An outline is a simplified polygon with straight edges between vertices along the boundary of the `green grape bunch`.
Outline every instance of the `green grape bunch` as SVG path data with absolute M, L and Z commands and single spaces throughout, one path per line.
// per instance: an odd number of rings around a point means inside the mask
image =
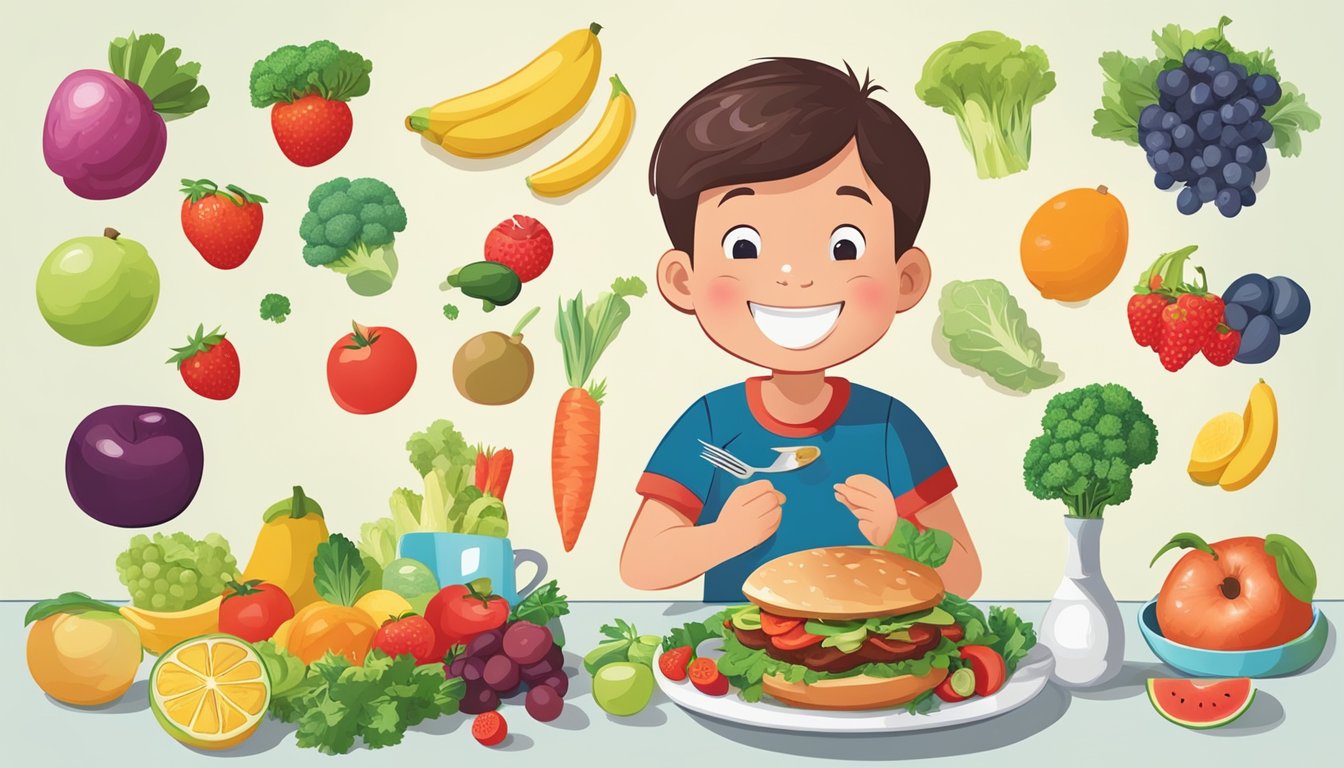
M 178 611 L 197 606 L 221 594 L 227 582 L 239 578 L 236 558 L 231 554 L 228 542 L 218 533 L 207 533 L 202 541 L 179 532 L 171 534 L 154 533 L 152 537 L 142 534 L 133 535 L 128 548 L 117 556 L 116 565 L 120 581 L 128 589 L 133 605 L 139 608 L 157 611 Z

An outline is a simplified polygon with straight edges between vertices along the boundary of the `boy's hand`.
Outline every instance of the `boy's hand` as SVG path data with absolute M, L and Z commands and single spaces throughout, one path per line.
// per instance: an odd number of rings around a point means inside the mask
M 726 540 L 734 545 L 736 552 L 744 552 L 760 544 L 774 534 L 780 524 L 785 496 L 777 491 L 768 480 L 759 480 L 738 487 L 726 500 L 714 525 L 721 530 Z
M 885 546 L 893 534 L 899 519 L 893 494 L 883 482 L 869 475 L 853 475 L 842 484 L 834 485 L 835 498 L 846 507 L 858 518 L 859 529 L 874 546 Z

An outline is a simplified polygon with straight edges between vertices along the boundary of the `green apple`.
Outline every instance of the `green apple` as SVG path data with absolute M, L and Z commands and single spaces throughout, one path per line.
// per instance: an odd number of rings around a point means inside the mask
M 66 241 L 51 252 L 41 266 L 36 283 L 37 302 L 44 319 L 59 334 L 72 342 L 89 346 L 108 346 L 130 339 L 147 324 L 156 307 L 160 287 L 158 270 L 141 243 L 121 237 L 116 230 L 108 228 L 101 237 L 80 237 Z
M 390 562 L 383 571 L 382 587 L 396 593 L 409 600 L 422 595 L 436 593 L 439 589 L 436 577 L 428 567 L 419 561 L 409 558 L 399 558 Z
M 592 693 L 596 702 L 604 711 L 617 716 L 631 716 L 643 710 L 650 701 L 655 685 L 650 667 L 640 663 L 630 662 L 613 662 L 602 667 L 593 675 Z

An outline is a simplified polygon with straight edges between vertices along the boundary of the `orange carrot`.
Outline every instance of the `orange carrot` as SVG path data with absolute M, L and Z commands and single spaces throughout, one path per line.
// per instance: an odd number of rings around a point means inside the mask
M 571 551 L 575 545 L 589 509 L 594 488 L 598 463 L 601 413 L 599 401 L 583 388 L 574 387 L 564 391 L 556 412 L 552 451 L 552 481 L 554 502 L 565 551 Z
M 641 280 L 633 277 L 614 281 L 610 292 L 604 293 L 591 305 L 585 306 L 582 294 L 558 307 L 556 333 L 562 347 L 566 377 L 569 387 L 562 396 L 557 409 L 554 427 L 551 464 L 553 498 L 565 551 L 572 551 L 588 513 L 594 491 L 599 454 L 600 408 L 605 390 L 605 382 L 594 382 L 585 387 L 599 357 L 614 339 L 631 311 L 625 298 L 643 296 L 647 289 Z

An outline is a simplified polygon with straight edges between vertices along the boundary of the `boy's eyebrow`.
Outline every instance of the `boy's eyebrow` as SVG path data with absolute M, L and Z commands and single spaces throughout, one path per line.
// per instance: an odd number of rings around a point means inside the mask
M 836 191 L 836 195 L 847 195 L 859 198 L 870 204 L 871 204 L 871 199 L 868 194 L 861 189 L 851 186 L 840 186 Z
M 737 196 L 750 195 L 754 195 L 754 190 L 748 187 L 739 187 L 731 190 L 724 194 L 718 203 L 718 206 L 722 206 L 727 200 Z

